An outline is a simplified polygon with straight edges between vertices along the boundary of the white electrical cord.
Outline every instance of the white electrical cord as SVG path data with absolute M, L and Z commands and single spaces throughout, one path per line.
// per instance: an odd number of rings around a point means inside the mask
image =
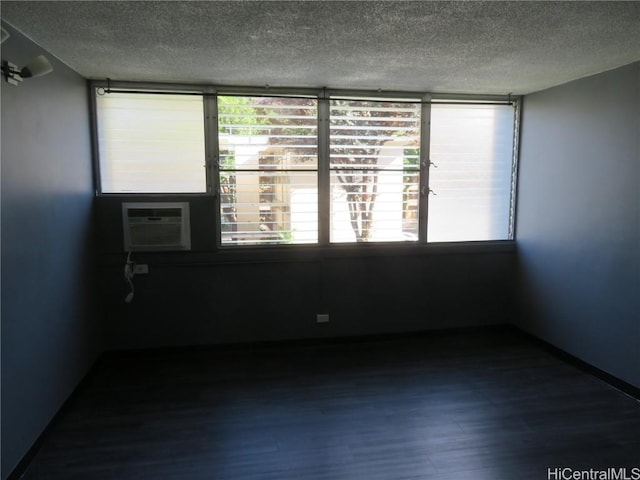
M 135 262 L 131 261 L 131 251 L 129 251 L 124 268 L 124 276 L 125 280 L 130 287 L 130 291 L 125 298 L 125 303 L 131 303 L 134 296 L 134 291 L 133 278 L 135 274 Z

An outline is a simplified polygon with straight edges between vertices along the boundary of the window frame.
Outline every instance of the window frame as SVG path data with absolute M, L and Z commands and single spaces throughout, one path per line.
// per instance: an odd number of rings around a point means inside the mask
M 428 124 L 425 120 L 430 118 L 430 96 L 424 93 L 418 94 L 403 92 L 366 92 L 355 90 L 331 90 L 326 99 L 328 113 L 326 119 L 327 127 L 327 145 L 326 164 L 328 173 L 327 180 L 328 186 L 325 194 L 328 204 L 327 216 L 331 218 L 331 171 L 335 170 L 331 165 L 331 134 L 330 130 L 331 126 L 330 117 L 331 102 L 333 99 L 340 100 L 367 101 L 413 105 L 420 105 L 419 135 L 418 135 L 420 152 L 417 171 L 419 176 L 418 194 L 418 239 L 414 241 L 403 241 L 399 240 L 387 241 L 358 242 L 348 241 L 330 241 L 331 232 L 329 223 L 327 235 L 327 245 L 376 244 L 388 244 L 426 243 L 426 217 L 428 205 L 428 195 L 422 193 L 428 191 L 424 188 L 423 180 L 428 174 L 429 145 L 428 140 L 429 131 Z M 425 133 L 427 137 L 427 142 L 423 141 Z M 420 231 L 425 226 L 424 234 Z
M 211 113 L 208 109 L 207 97 L 216 91 L 211 87 L 200 85 L 142 83 L 133 82 L 89 81 L 89 100 L 91 125 L 92 149 L 94 180 L 94 187 L 96 196 L 114 196 L 118 197 L 135 196 L 173 197 L 180 196 L 195 196 L 210 195 L 212 191 L 211 171 L 210 167 L 212 146 L 210 137 L 207 133 L 208 123 Z M 203 120 L 205 164 L 205 192 L 103 192 L 102 185 L 101 165 L 98 126 L 98 117 L 97 98 L 101 89 L 107 94 L 110 89 L 116 94 L 119 90 L 136 91 L 143 93 L 167 93 L 186 94 L 203 97 Z
M 240 87 L 185 84 L 99 80 L 88 82 L 90 111 L 95 195 L 100 197 L 121 198 L 168 198 L 213 197 L 215 205 L 214 214 L 216 235 L 215 250 L 222 251 L 264 249 L 303 249 L 329 247 L 335 250 L 353 247 L 369 249 L 376 245 L 385 248 L 410 248 L 440 245 L 486 244 L 511 242 L 515 241 L 515 226 L 521 109 L 521 97 L 509 95 L 452 94 L 427 92 L 313 88 L 263 87 L 248 86 Z M 220 186 L 218 118 L 218 95 L 257 96 L 273 96 L 314 98 L 317 102 L 318 200 L 318 243 L 294 243 L 236 245 L 222 244 L 220 201 Z M 330 147 L 329 124 L 330 102 L 333 97 L 387 101 L 391 102 L 395 99 L 416 99 L 415 103 L 421 103 L 418 214 L 418 240 L 412 241 L 330 242 Z M 430 190 L 429 185 L 431 104 L 444 102 L 511 104 L 514 110 L 513 145 L 512 157 L 509 223 L 509 239 L 454 242 L 428 242 L 427 233 Z M 133 90 L 143 93 L 166 92 L 192 92 L 203 97 L 203 115 L 206 191 L 181 193 L 103 192 L 101 186 L 100 158 L 98 141 L 97 92 L 102 89 L 106 91 Z
M 220 136 L 219 132 L 220 122 L 216 121 L 215 128 L 216 135 L 217 149 L 214 156 L 215 160 L 212 166 L 212 175 L 215 186 L 214 195 L 216 199 L 216 222 L 217 230 L 216 247 L 220 249 L 257 247 L 258 248 L 267 247 L 316 246 L 320 244 L 320 234 L 319 223 L 320 209 L 319 205 L 321 196 L 320 189 L 320 169 L 321 159 L 319 149 L 321 136 L 319 132 L 320 119 L 320 101 L 317 95 L 304 94 L 300 92 L 293 94 L 279 94 L 271 90 L 267 91 L 257 92 L 250 90 L 247 94 L 245 89 L 223 89 L 218 91 L 212 99 L 215 106 L 216 120 L 218 119 L 218 97 L 223 96 L 253 98 L 297 98 L 312 100 L 316 102 L 316 140 L 317 160 L 315 169 L 303 169 L 306 171 L 315 173 L 317 179 L 316 184 L 317 192 L 318 218 L 316 222 L 318 229 L 317 242 L 284 243 L 274 242 L 265 243 L 229 244 L 223 243 L 221 200 L 221 187 L 220 182 L 221 172 L 226 171 L 242 172 L 243 169 L 230 170 L 222 169 L 219 145 Z M 239 90 L 246 93 L 238 93 Z

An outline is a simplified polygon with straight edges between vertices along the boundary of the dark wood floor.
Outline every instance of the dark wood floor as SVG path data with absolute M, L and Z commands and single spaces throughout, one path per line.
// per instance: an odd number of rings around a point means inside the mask
M 154 479 L 243 479 L 303 480 L 396 479 L 494 480 L 547 479 L 547 468 L 564 467 L 579 469 L 640 466 L 640 403 L 559 359 L 516 331 L 471 331 L 352 343 L 264 346 L 222 350 L 209 349 L 115 354 L 105 357 L 54 425 L 25 473 L 25 479 Z

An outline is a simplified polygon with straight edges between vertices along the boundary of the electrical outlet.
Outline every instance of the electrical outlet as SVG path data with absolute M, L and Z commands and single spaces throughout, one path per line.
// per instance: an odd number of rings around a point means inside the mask
M 329 314 L 317 314 L 317 323 L 329 323 Z
M 141 274 L 147 274 L 149 273 L 149 269 L 148 264 L 136 264 L 134 268 L 134 274 L 138 275 Z

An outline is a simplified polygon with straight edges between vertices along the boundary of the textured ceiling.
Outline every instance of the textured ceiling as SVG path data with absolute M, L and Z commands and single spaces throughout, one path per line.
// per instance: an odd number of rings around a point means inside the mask
M 87 78 L 238 85 L 258 85 L 481 93 L 528 93 L 640 60 L 640 2 L 437 2 L 415 1 L 127 1 L 61 2 L 1 1 L 3 19 Z

